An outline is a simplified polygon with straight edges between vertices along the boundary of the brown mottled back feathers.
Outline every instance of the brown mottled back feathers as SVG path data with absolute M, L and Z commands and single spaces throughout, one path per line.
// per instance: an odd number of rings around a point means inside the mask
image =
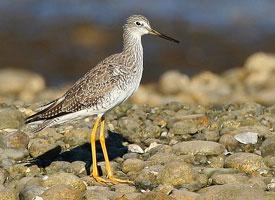
M 114 54 L 101 62 L 95 67 L 88 72 L 73 85 L 61 98 L 56 100 L 53 104 L 41 111 L 27 118 L 26 123 L 34 122 L 35 121 L 55 118 L 55 117 L 89 108 L 96 106 L 102 97 L 107 93 L 111 92 L 114 87 L 121 79 L 121 75 L 123 74 L 123 70 L 124 62 L 118 62 L 119 54 Z

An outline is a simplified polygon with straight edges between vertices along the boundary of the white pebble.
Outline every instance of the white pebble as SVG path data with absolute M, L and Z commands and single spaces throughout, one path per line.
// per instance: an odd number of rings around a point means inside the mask
M 258 140 L 258 133 L 252 132 L 243 132 L 245 133 L 241 133 L 234 136 L 234 138 L 238 141 L 243 144 L 256 144 Z
M 132 144 L 128 145 L 128 150 L 133 153 L 144 153 L 143 149 L 138 145 L 136 144 Z

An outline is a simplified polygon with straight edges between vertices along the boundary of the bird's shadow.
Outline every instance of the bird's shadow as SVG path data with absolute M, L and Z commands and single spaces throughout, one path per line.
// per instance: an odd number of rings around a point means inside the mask
M 90 143 L 87 143 L 80 145 L 68 151 L 66 151 L 62 152 L 62 150 L 61 146 L 58 146 L 35 158 L 26 161 L 24 165 L 29 166 L 36 165 L 41 168 L 44 168 L 50 165 L 52 162 L 57 161 L 64 161 L 68 162 L 81 161 L 85 162 L 85 168 L 88 175 L 90 175 L 90 169 L 92 162 L 91 151 L 91 147 Z M 128 149 L 124 146 L 121 144 L 126 141 L 127 141 L 124 137 L 114 132 L 109 131 L 109 135 L 106 139 L 106 144 L 109 157 L 110 161 L 117 157 L 120 157 L 126 153 Z M 97 151 L 96 149 L 97 157 L 97 161 L 103 161 L 104 159 L 101 147 L 99 141 L 97 141 L 96 143 Z

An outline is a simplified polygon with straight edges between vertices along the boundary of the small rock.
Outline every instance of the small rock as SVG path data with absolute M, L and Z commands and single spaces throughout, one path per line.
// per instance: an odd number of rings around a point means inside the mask
M 144 153 L 143 149 L 138 145 L 136 144 L 129 144 L 128 147 L 128 151 L 132 152 L 133 153 Z
M 46 190 L 41 196 L 43 200 L 59 200 L 63 199 L 70 200 L 82 200 L 82 194 L 80 191 L 69 185 L 61 184 L 57 184 L 59 185 L 55 185 Z
M 210 141 L 188 141 L 186 142 L 182 142 L 178 143 L 173 146 L 173 150 L 178 153 L 183 154 L 192 154 L 197 155 L 195 154 L 204 155 L 218 155 L 222 154 L 225 150 L 224 146 L 218 143 Z
M 132 193 L 136 192 L 136 188 L 133 186 L 132 186 L 125 184 L 118 184 L 113 186 L 112 185 L 112 189 L 114 189 L 116 193 L 119 193 L 120 195 L 129 194 L 127 193 Z
M 157 178 L 157 182 L 160 184 L 166 184 L 175 186 L 179 186 L 183 184 L 188 184 L 197 182 L 198 178 L 199 180 L 199 175 L 192 169 L 191 165 L 184 162 L 174 161 L 173 162 L 167 163 L 162 170 L 158 173 Z
M 10 106 L 10 107 L 4 104 L 0 104 L 0 129 L 8 129 L 6 128 L 14 129 L 18 129 L 24 122 L 24 116 L 16 107 L 12 106 Z
M 258 170 L 262 169 L 267 168 L 265 165 L 262 157 L 258 155 L 250 153 L 235 153 L 235 154 L 228 156 L 225 161 L 225 166 L 231 168 L 237 169 L 246 173 L 252 173 L 257 171 Z
M 171 194 L 170 196 L 174 198 L 176 200 L 194 200 L 198 199 L 200 195 L 198 193 L 192 192 L 185 190 L 180 190 L 174 189 Z
M 216 173 L 211 176 L 212 182 L 212 183 L 216 185 L 233 184 L 244 184 L 248 182 L 249 178 L 249 177 L 243 174 L 218 174 Z
M 142 194 L 141 194 L 134 199 L 135 200 L 158 200 L 156 199 L 161 200 L 173 200 L 173 198 L 163 193 L 159 192 L 147 192 Z
M 35 139 L 31 139 L 29 143 L 29 152 L 32 157 L 35 158 L 42 155 L 47 152 L 57 147 L 59 145 L 52 143 L 51 144 L 48 140 L 39 138 L 33 138 Z
M 85 193 L 85 199 L 88 200 L 98 200 L 115 199 L 117 197 L 121 196 L 120 194 L 110 190 L 108 187 L 100 186 L 92 186 L 88 187 L 86 192 Z
M 13 159 L 14 160 L 21 160 L 29 155 L 29 151 L 28 153 L 27 149 L 17 149 L 7 148 L 6 150 L 5 148 L 3 154 L 9 158 Z
M 144 161 L 139 159 L 133 158 L 134 159 L 129 159 L 125 160 L 122 166 L 122 171 L 125 173 L 132 172 L 134 172 L 132 171 L 137 172 L 141 170 L 145 167 L 145 163 Z
M 212 199 L 219 200 L 242 200 L 246 199 L 253 200 L 259 200 L 263 199 L 264 193 L 261 189 L 257 188 L 254 188 L 248 185 L 240 184 L 227 184 L 223 185 L 217 185 L 204 188 L 199 191 L 200 196 L 201 195 L 198 199 L 199 200 L 214 200 Z
M 42 182 L 42 186 L 47 187 L 51 187 L 56 185 L 63 184 L 71 186 L 76 190 L 80 192 L 81 193 L 85 191 L 86 190 L 86 186 L 84 182 L 79 178 L 76 176 L 72 174 L 61 172 L 59 173 L 57 173 L 50 176 L 45 180 Z
M 26 187 L 20 192 L 20 199 L 28 200 L 32 200 L 36 198 L 37 196 L 41 196 L 42 194 L 46 189 L 46 188 L 36 185 L 30 185 Z
M 0 200 L 19 200 L 19 195 L 14 191 L 10 189 L 6 188 L 5 188 L 2 186 L 0 186 Z
M 159 144 L 155 142 L 154 142 L 150 144 L 148 148 L 145 149 L 145 153 L 150 151 L 152 149 L 161 145 L 162 144 Z
M 142 186 L 146 187 L 153 186 L 157 185 L 156 178 L 157 180 L 157 176 L 159 173 L 163 168 L 163 166 L 159 165 L 152 165 L 154 166 L 146 167 L 142 170 L 139 173 L 135 180 L 135 182 Z
M 29 139 L 28 135 L 23 132 L 19 131 L 15 131 L 1 136 L 0 140 L 3 148 L 27 148 L 29 140 Z
M 219 140 L 219 143 L 223 145 L 224 145 L 224 146 L 228 151 L 232 151 L 236 149 L 238 145 L 238 141 L 234 138 L 235 137 L 229 134 L 225 134 L 221 136 Z
M 70 145 L 71 146 L 81 145 L 87 143 L 89 139 L 90 131 L 88 128 L 84 128 L 80 129 L 73 129 L 65 132 L 64 137 L 64 142 Z
M 234 136 L 234 138 L 238 141 L 243 144 L 256 144 L 258 140 L 258 133 L 252 132 L 244 132 L 246 133 L 241 133 Z
M 261 154 L 261 155 L 265 157 L 266 156 L 275 156 L 275 136 L 271 136 L 273 137 L 270 137 L 266 139 L 265 139 L 260 148 Z
M 122 158 L 125 160 L 129 159 L 138 158 L 139 158 L 139 154 L 137 153 L 130 153 L 132 152 L 124 154 Z
M 152 190 L 156 192 L 161 192 L 165 194 L 170 194 L 173 189 L 173 186 L 169 185 L 163 185 L 161 184 L 159 185 L 155 188 Z

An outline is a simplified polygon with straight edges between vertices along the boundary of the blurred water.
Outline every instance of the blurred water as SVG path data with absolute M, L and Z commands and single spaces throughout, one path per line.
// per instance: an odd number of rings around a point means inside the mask
M 178 69 L 188 74 L 193 74 L 203 70 L 209 70 L 220 72 L 231 67 L 241 65 L 245 58 L 253 52 L 262 50 L 271 52 L 275 52 L 275 2 L 271 0 L 244 0 L 240 1 L 234 0 L 174 0 L 170 1 L 164 0 L 153 1 L 143 0 L 136 1 L 122 0 L 38 0 L 0 0 L 0 68 L 10 66 L 21 68 L 27 68 L 43 74 L 51 85 L 55 85 L 76 79 L 101 59 L 112 53 L 121 49 L 121 28 L 127 16 L 138 13 L 146 15 L 150 20 L 152 25 L 182 41 L 180 45 L 169 44 L 168 42 L 146 37 L 144 38 L 145 60 L 145 81 L 155 81 L 161 73 L 168 69 Z

